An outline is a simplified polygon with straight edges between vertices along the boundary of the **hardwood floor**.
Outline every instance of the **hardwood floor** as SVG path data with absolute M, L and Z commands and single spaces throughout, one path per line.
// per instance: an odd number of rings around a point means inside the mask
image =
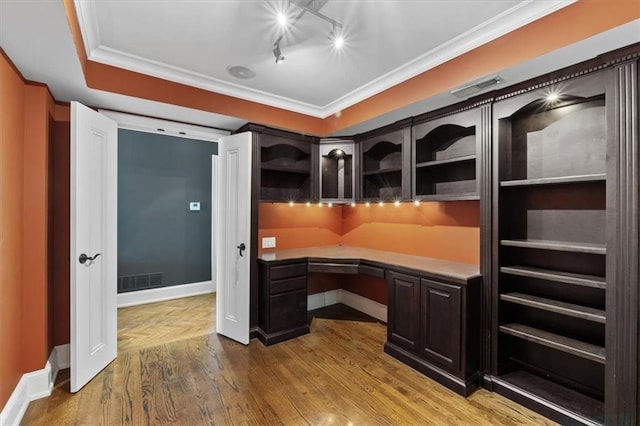
M 199 296 L 193 298 L 119 310 L 119 321 L 122 332 L 118 358 L 77 394 L 69 394 L 68 370 L 61 372 L 52 396 L 31 403 L 22 422 L 29 425 L 139 425 L 172 423 L 188 425 L 211 424 L 400 424 L 467 425 L 548 424 L 552 422 L 498 395 L 480 389 L 466 400 L 385 354 L 382 349 L 386 334 L 385 326 L 379 323 L 314 318 L 310 334 L 267 348 L 255 339 L 246 347 L 214 333 L 214 296 Z M 196 316 L 195 311 L 207 311 Z

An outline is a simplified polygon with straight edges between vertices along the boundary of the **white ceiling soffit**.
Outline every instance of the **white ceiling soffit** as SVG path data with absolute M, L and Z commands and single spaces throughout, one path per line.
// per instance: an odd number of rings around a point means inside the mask
M 90 60 L 218 93 L 264 104 L 320 118 L 325 118 L 391 87 L 439 65 L 571 4 L 578 0 L 549 0 L 541 1 L 529 0 L 518 3 L 513 7 L 476 26 L 454 38 L 349 92 L 325 105 L 317 105 L 215 78 L 204 74 L 108 47 L 102 44 L 98 22 L 96 0 L 74 0 L 84 43 Z

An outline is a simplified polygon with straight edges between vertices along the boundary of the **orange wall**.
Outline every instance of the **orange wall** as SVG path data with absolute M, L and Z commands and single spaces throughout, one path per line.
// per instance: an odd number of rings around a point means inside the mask
M 0 114 L 2 137 L 0 152 L 0 180 L 1 184 L 0 205 L 0 339 L 2 345 L 0 352 L 0 408 L 4 406 L 22 374 L 43 368 L 51 349 L 49 321 L 49 197 L 49 164 L 48 149 L 54 113 L 53 100 L 46 86 L 25 81 L 0 48 L 0 61 L 2 96 Z
M 397 207 L 392 204 L 385 204 L 381 207 L 373 203 L 369 208 L 364 204 L 358 204 L 354 207 L 346 205 L 328 206 L 297 204 L 291 206 L 285 203 L 260 203 L 259 212 L 259 244 L 262 237 L 276 236 L 278 250 L 324 245 L 341 244 L 422 256 L 478 265 L 480 257 L 479 201 L 459 201 L 457 202 L 437 202 L 421 203 L 418 207 L 411 203 L 402 203 Z M 258 249 L 264 251 L 269 249 Z
M 0 134 L 0 290 L 0 341 L 2 345 L 0 352 L 0 409 L 3 408 L 23 372 L 21 365 L 22 277 L 22 225 L 23 207 L 22 198 L 23 172 L 23 156 L 22 143 L 24 132 L 25 98 L 25 86 L 20 76 L 13 68 L 4 55 L 0 55 Z

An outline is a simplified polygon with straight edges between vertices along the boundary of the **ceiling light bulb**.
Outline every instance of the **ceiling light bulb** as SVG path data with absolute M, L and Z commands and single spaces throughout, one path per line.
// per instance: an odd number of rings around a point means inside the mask
M 339 35 L 334 38 L 334 44 L 335 48 L 340 49 L 344 44 L 344 38 L 340 35 Z
M 547 102 L 556 102 L 559 98 L 559 97 L 558 93 L 552 92 L 553 93 L 549 93 L 546 98 Z
M 279 12 L 277 15 L 277 21 L 279 25 L 285 27 L 287 24 L 287 17 L 283 12 Z

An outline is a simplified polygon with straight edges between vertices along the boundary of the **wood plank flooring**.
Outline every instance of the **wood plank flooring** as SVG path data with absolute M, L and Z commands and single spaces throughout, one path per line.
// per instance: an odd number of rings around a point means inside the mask
M 385 354 L 382 349 L 386 334 L 386 327 L 379 323 L 314 318 L 309 335 L 268 347 L 255 340 L 246 347 L 214 333 L 215 296 L 199 296 L 192 298 L 124 309 L 119 311 L 120 345 L 118 358 L 77 394 L 69 394 L 68 370 L 61 372 L 51 396 L 31 403 L 22 422 L 28 425 L 148 425 L 164 424 L 195 425 L 205 424 L 294 425 L 308 424 L 319 425 L 414 425 L 481 425 L 554 424 L 548 420 L 498 395 L 480 389 L 466 400 Z

